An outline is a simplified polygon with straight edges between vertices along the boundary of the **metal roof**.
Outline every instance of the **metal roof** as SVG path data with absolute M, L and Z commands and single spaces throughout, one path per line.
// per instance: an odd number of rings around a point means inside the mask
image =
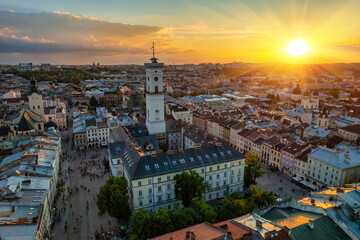
M 291 230 L 291 235 L 294 240 L 305 240 L 303 239 L 310 240 L 350 240 L 351 238 L 336 224 L 328 217 L 327 216 L 323 216 L 313 221 L 315 227 L 312 229 L 306 224 L 301 225 L 292 229 Z

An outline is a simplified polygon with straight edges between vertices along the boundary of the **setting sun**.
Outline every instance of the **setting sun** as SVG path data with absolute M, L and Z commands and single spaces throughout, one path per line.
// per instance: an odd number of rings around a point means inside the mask
M 284 50 L 290 55 L 295 56 L 303 55 L 307 53 L 308 51 L 312 50 L 311 46 L 307 45 L 307 43 L 303 40 L 295 40 L 289 44 Z

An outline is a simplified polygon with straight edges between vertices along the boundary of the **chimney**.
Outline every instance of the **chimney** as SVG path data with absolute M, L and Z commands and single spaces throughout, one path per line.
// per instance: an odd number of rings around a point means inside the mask
M 217 146 L 219 147 L 222 146 L 222 142 L 217 142 L 216 145 Z
M 11 208 L 11 212 L 15 212 L 15 207 L 13 205 Z
M 310 229 L 314 229 L 314 221 L 313 220 L 309 220 L 307 223 L 307 225 L 308 225 Z
M 36 171 L 36 169 L 34 165 L 33 167 L 33 171 Z
M 232 233 L 233 232 L 227 232 L 227 237 L 229 240 L 233 240 Z
M 197 127 L 195 130 L 196 134 L 200 133 L 199 132 L 199 129 Z
M 258 227 L 262 228 L 262 222 L 260 220 L 256 220 L 256 227 Z
M 151 156 L 152 157 L 156 157 L 156 153 L 152 153 Z
M 218 142 L 218 138 L 215 137 L 213 141 L 215 144 Z
M 208 133 L 207 132 L 204 133 L 204 139 L 207 139 L 208 138 Z M 359 149 L 360 149 L 360 148 Z M 360 150 L 359 150 L 360 151 Z
M 183 152 L 183 149 L 179 149 L 178 152 L 181 153 Z
M 182 119 L 181 125 L 184 126 L 185 123 Z
M 189 130 L 191 129 L 191 125 L 190 124 L 187 126 Z
M 169 155 L 171 155 L 175 152 L 172 150 L 168 150 L 167 153 Z
M 228 225 L 226 224 L 222 225 L 219 227 L 223 229 L 226 231 L 228 231 Z

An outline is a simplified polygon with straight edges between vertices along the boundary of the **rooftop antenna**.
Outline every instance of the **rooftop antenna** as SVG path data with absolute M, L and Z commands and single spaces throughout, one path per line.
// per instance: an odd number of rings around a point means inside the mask
M 153 53 L 153 58 L 155 58 L 155 52 L 154 41 L 153 43 L 153 47 L 152 45 Z
M 151 63 L 157 63 L 157 59 L 158 60 L 155 56 L 155 46 L 153 41 L 153 44 L 151 48 L 149 48 L 153 50 L 153 56 L 150 60 L 153 62 Z

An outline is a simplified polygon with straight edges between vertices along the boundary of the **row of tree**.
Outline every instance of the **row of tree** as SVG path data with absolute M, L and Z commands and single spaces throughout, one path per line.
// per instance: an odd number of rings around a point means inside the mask
M 214 223 L 238 217 L 248 213 L 252 211 L 256 208 L 263 207 L 275 203 L 276 199 L 272 193 L 258 190 L 255 186 L 252 186 L 249 194 L 243 197 L 237 192 L 230 196 L 228 193 L 220 205 L 211 206 L 204 201 L 204 200 L 197 197 L 193 199 L 188 207 L 181 208 L 177 206 L 172 210 L 169 211 L 164 208 L 159 209 L 157 213 L 150 212 L 146 210 L 142 209 L 133 212 L 130 221 L 131 239 L 148 239 L 200 223 L 205 222 Z
M 64 69 L 61 71 L 46 71 L 42 70 L 30 71 L 25 71 L 23 72 L 18 69 L 13 68 L 8 70 L 3 72 L 3 73 L 10 74 L 14 74 L 24 78 L 30 80 L 33 75 L 37 81 L 49 81 L 55 83 L 71 83 L 78 84 L 82 81 L 89 79 L 94 78 L 89 71 L 81 70 L 73 68 L 71 69 Z

